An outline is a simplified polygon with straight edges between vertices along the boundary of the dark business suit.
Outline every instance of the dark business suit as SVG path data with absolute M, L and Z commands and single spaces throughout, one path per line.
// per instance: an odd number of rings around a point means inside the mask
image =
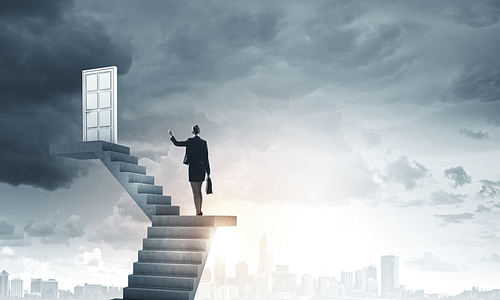
M 196 136 L 185 141 L 177 141 L 172 135 L 171 140 L 175 146 L 182 147 L 186 147 L 186 151 L 184 160 L 184 164 L 189 165 L 189 181 L 198 182 L 204 181 L 205 177 L 205 173 L 210 175 L 210 167 L 208 157 L 208 149 L 207 142 L 198 136 Z

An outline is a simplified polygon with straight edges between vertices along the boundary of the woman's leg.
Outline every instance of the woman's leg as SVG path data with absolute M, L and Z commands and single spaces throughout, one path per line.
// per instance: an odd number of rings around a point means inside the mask
M 202 194 L 201 190 L 202 184 L 204 182 L 194 182 L 190 181 L 191 186 L 193 193 L 196 212 L 197 215 L 201 215 L 202 214 L 201 210 L 202 204 Z

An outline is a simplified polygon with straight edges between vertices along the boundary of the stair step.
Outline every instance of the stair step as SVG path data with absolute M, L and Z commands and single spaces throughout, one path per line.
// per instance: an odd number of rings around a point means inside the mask
M 162 195 L 163 193 L 163 187 L 154 185 L 139 183 L 131 183 L 129 184 L 137 186 L 137 192 L 141 194 L 151 194 Z
M 156 215 L 174 215 L 178 216 L 180 213 L 180 208 L 179 206 L 163 205 L 156 205 Z
M 108 154 L 110 157 L 111 161 L 117 161 L 129 163 L 137 165 L 138 163 L 138 157 L 130 155 L 112 151 L 104 151 L 104 153 Z
M 172 300 L 189 300 L 189 290 L 175 289 L 160 289 L 148 287 L 127 287 L 123 289 L 123 299 L 140 300 L 163 300 L 167 299 Z
M 202 239 L 199 240 L 195 239 L 173 239 L 151 238 L 143 239 L 143 250 L 181 250 L 192 251 L 190 250 L 199 251 L 206 251 L 206 240 Z
M 133 265 L 133 274 L 155 274 L 160 275 L 183 276 L 192 276 L 190 277 L 198 276 L 199 265 L 195 264 L 178 264 L 170 263 L 148 262 L 135 262 Z
M 174 263 L 197 264 L 202 264 L 202 260 L 204 251 L 195 252 L 193 251 L 170 251 L 148 250 L 139 250 L 138 259 L 141 262 L 159 262 Z
M 158 226 L 177 227 L 214 227 L 216 224 L 216 219 L 220 224 L 220 220 L 224 220 L 228 217 L 222 216 L 180 216 L 176 217 L 170 216 L 153 216 L 152 223 L 154 227 Z
M 176 217 L 172 216 L 162 216 L 158 215 L 152 217 L 152 221 L 153 227 L 159 227 L 163 226 L 170 227 L 209 227 L 232 226 L 236 226 L 237 220 L 236 216 L 213 215 L 197 216 L 180 216 Z
M 183 277 L 177 277 L 161 275 L 151 275 L 137 274 L 133 274 L 128 276 L 128 286 L 131 287 L 138 286 L 145 287 L 168 288 L 177 288 L 189 290 L 193 290 L 194 286 L 194 280 L 197 278 Z
M 128 182 L 131 183 L 141 183 L 154 185 L 154 178 L 155 177 L 146 175 L 134 173 L 127 173 L 128 177 Z
M 147 238 L 181 238 L 188 239 L 209 239 L 211 235 L 211 228 L 199 227 L 148 227 L 148 233 Z
M 123 162 L 118 162 L 120 165 L 120 172 L 126 172 L 142 174 L 146 175 L 146 167 L 132 164 Z
M 161 195 L 147 194 L 146 197 L 146 203 L 151 205 L 155 204 L 166 205 L 171 205 L 171 196 Z
M 111 151 L 120 153 L 128 155 L 130 155 L 130 148 L 128 147 L 112 143 L 101 141 L 97 141 L 94 143 L 101 143 L 102 145 L 101 147 L 102 151 Z M 84 142 L 82 143 L 78 143 L 81 144 L 89 144 L 93 142 Z

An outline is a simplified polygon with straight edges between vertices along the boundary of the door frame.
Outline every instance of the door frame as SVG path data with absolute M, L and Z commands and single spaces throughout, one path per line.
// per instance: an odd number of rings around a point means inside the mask
M 87 141 L 87 112 L 86 107 L 87 101 L 86 80 L 86 76 L 94 73 L 98 74 L 107 71 L 111 71 L 111 115 L 112 113 L 111 120 L 112 123 L 111 128 L 111 142 L 117 144 L 117 66 L 110 66 L 106 67 L 98 68 L 94 69 L 82 70 L 82 111 L 83 137 L 83 141 Z

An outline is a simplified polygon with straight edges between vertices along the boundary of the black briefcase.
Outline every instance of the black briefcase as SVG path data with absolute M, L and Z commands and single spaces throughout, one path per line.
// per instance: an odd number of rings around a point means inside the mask
M 213 194 L 212 187 L 212 181 L 210 177 L 211 176 L 207 176 L 206 183 L 206 194 Z

